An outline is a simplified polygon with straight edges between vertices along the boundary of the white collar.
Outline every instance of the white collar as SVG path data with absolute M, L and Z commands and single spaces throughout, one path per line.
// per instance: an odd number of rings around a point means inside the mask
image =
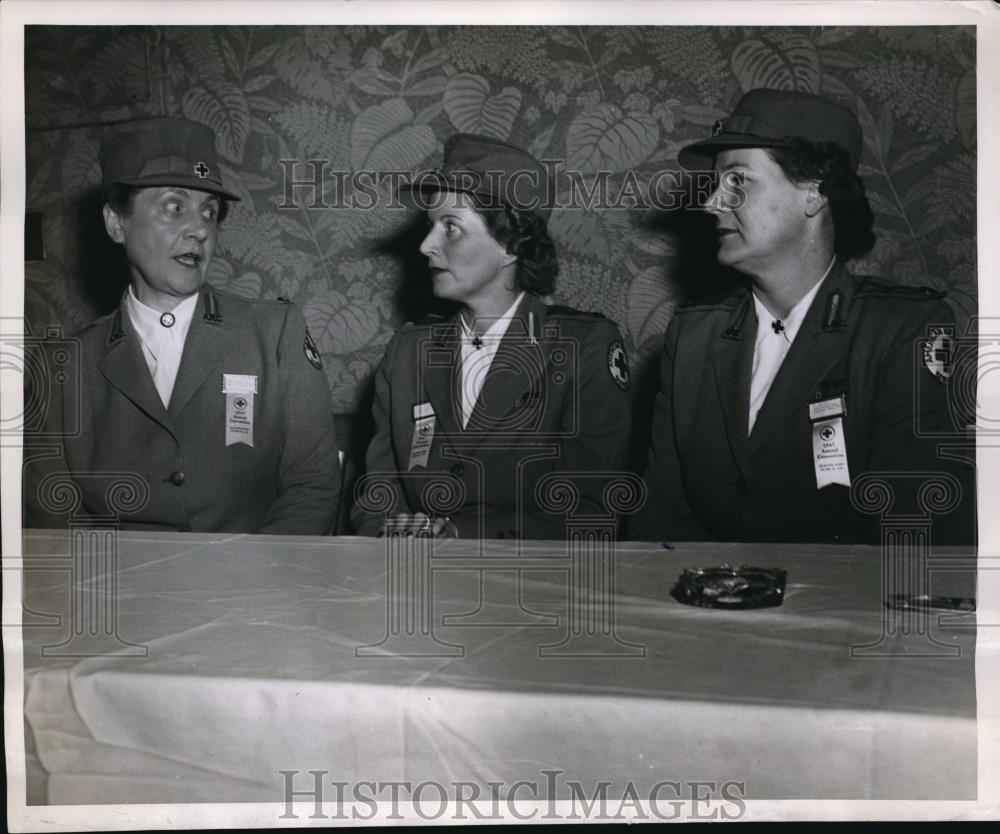
M 480 343 L 495 344 L 502 340 L 515 314 L 516 310 L 526 293 L 522 291 L 517 297 L 507 311 L 495 320 L 485 332 L 479 336 Z M 464 317 L 460 312 L 459 317 L 462 328 L 462 342 L 473 346 L 476 335 L 466 322 Z
M 794 340 L 819 289 L 831 271 L 836 261 L 835 255 L 823 275 L 813 286 L 795 305 L 784 318 L 775 317 L 761 302 L 756 292 L 752 292 L 758 323 L 757 340 L 758 344 L 769 335 L 781 335 L 790 343 Z M 783 329 L 777 332 L 771 325 L 775 322 L 780 322 Z
M 166 328 L 162 322 L 168 314 L 152 309 L 138 299 L 131 284 L 126 295 L 126 307 L 131 321 L 143 342 L 155 355 L 164 343 L 183 342 L 192 321 L 199 294 L 195 293 L 182 301 L 169 313 L 174 323 Z

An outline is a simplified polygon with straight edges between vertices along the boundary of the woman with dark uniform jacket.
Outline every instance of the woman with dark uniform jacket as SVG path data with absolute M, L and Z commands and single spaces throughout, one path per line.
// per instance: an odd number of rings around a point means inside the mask
M 875 506 L 883 495 L 893 497 L 886 511 L 913 524 L 934 517 L 933 543 L 973 541 L 975 492 L 971 471 L 938 450 L 939 443 L 962 441 L 963 428 L 952 412 L 950 345 L 954 343 L 955 318 L 939 292 L 852 275 L 843 263 L 870 250 L 873 216 L 857 169 L 862 147 L 862 131 L 853 112 L 836 101 L 804 92 L 757 89 L 744 94 L 731 117 L 717 124 L 711 137 L 681 149 L 678 161 L 689 170 L 714 170 L 720 182 L 704 208 L 716 218 L 720 262 L 747 279 L 725 295 L 698 300 L 677 311 L 666 333 L 647 470 L 648 501 L 629 528 L 635 539 L 832 542 L 881 541 L 880 519 Z
M 185 119 L 160 117 L 134 122 L 106 142 L 101 155 L 106 233 L 123 246 L 128 263 L 129 285 L 118 308 L 78 334 L 80 377 L 69 382 L 61 406 L 64 459 L 43 460 L 26 481 L 27 523 L 34 526 L 65 524 L 67 516 L 116 516 L 121 527 L 172 531 L 319 534 L 330 532 L 339 497 L 339 463 L 328 384 L 300 310 L 286 302 L 239 299 L 214 290 L 205 282 L 228 201 L 240 199 L 223 183 L 211 128 Z
M 459 133 L 445 143 L 443 169 L 420 178 L 403 195 L 427 212 L 428 232 L 419 250 L 427 257 L 436 297 L 455 302 L 455 314 L 405 324 L 393 338 L 376 373 L 374 412 L 376 433 L 367 453 L 367 476 L 360 486 L 353 516 L 357 532 L 369 535 L 392 532 L 486 538 L 563 538 L 567 512 L 608 516 L 602 496 L 611 474 L 624 470 L 630 429 L 629 373 L 624 346 L 616 325 L 602 315 L 547 305 L 542 299 L 552 292 L 559 265 L 546 223 L 551 204 L 546 168 L 522 149 L 487 137 Z M 566 507 L 557 476 L 575 497 Z

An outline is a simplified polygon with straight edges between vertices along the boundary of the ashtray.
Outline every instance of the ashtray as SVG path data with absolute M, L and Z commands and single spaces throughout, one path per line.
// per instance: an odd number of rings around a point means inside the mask
M 783 600 L 787 573 L 784 569 L 762 568 L 745 565 L 735 568 L 729 565 L 716 567 L 684 570 L 671 592 L 672 597 L 683 604 L 720 609 L 750 609 L 781 606 Z

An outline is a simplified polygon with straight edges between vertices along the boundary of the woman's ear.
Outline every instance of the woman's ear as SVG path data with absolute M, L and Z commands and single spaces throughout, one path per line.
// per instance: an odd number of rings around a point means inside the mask
M 103 216 L 107 233 L 113 241 L 120 244 L 124 242 L 125 236 L 123 219 L 110 205 L 105 204 L 103 208 Z
M 807 186 L 806 215 L 810 217 L 816 216 L 828 206 L 828 198 L 819 191 L 820 183 L 817 181 L 813 181 Z

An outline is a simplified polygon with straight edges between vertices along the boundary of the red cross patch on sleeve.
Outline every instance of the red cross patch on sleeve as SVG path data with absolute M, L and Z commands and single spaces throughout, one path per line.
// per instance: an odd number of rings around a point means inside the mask
M 954 328 L 947 326 L 937 326 L 929 328 L 927 336 L 923 344 L 923 361 L 928 371 L 941 383 L 947 383 L 952 374 L 953 368 L 953 356 L 955 347 Z
M 322 370 L 322 357 L 316 345 L 309 332 L 306 330 L 304 342 L 304 353 L 308 361 L 318 370 Z
M 630 372 L 627 354 L 623 342 L 619 339 L 615 339 L 610 343 L 607 353 L 608 370 L 613 381 L 623 390 L 629 390 L 630 384 Z

